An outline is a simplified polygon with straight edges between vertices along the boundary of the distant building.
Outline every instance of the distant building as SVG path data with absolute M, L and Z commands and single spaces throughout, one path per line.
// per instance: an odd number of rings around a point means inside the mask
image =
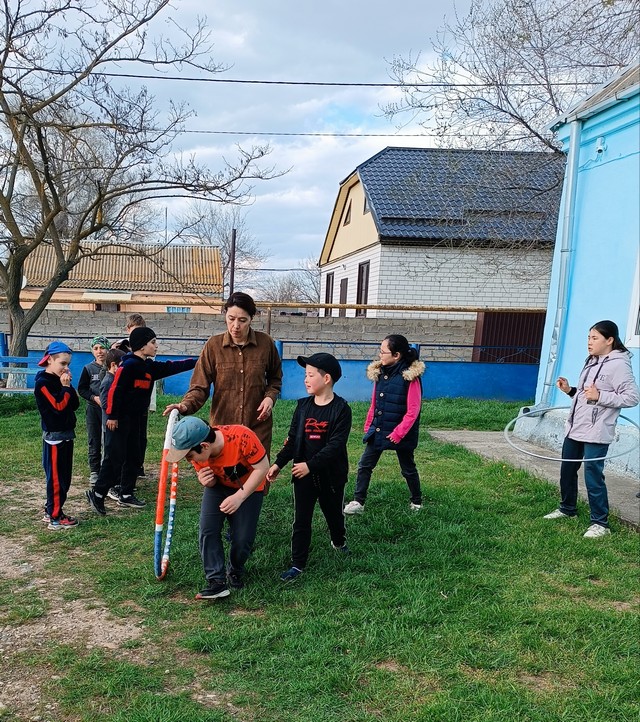
M 220 254 L 218 247 L 201 245 L 176 245 L 131 244 L 110 247 L 98 256 L 85 258 L 70 272 L 69 277 L 54 294 L 48 308 L 85 310 L 187 313 L 194 311 L 201 313 L 220 313 L 223 294 L 223 278 Z M 33 303 L 54 273 L 55 255 L 50 245 L 41 244 L 28 258 L 25 265 L 26 285 L 21 294 L 21 301 L 27 308 Z M 83 244 L 88 247 L 98 245 L 94 242 Z
M 320 257 L 321 299 L 324 303 L 398 306 L 404 310 L 358 309 L 334 309 L 326 315 L 386 317 L 441 317 L 476 321 L 475 344 L 490 346 L 509 344 L 540 347 L 565 161 L 563 155 L 537 152 L 514 152 L 388 147 L 360 165 L 341 183 Z M 449 309 L 450 313 L 428 314 L 405 310 L 416 305 Z M 451 315 L 456 308 L 482 308 L 481 313 Z M 473 360 L 490 360 L 477 351 Z M 521 313 L 522 309 L 537 309 L 539 313 Z

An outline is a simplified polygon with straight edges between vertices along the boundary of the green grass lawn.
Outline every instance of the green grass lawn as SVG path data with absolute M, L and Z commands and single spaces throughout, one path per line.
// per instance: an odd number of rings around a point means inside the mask
M 611 537 L 585 541 L 581 535 L 588 524 L 588 509 L 580 507 L 580 522 L 546 523 L 540 518 L 558 501 L 555 487 L 504 464 L 487 461 L 459 447 L 431 440 L 428 428 L 501 430 L 522 405 L 446 399 L 425 403 L 417 460 L 426 504 L 420 513 L 410 513 L 408 493 L 394 454 L 385 453 L 373 477 L 365 514 L 346 519 L 351 556 L 343 557 L 331 548 L 322 516 L 316 513 L 309 565 L 300 580 L 284 586 L 277 577 L 289 564 L 289 538 L 292 519 L 291 492 L 285 469 L 265 501 L 245 589 L 215 603 L 198 603 L 192 598 L 204 582 L 197 546 L 200 488 L 188 467 L 181 468 L 176 525 L 167 580 L 156 582 L 153 572 L 155 476 L 144 482 L 138 493 L 150 503 L 144 511 L 121 510 L 102 519 L 86 511 L 77 530 L 48 533 L 39 522 L 35 502 L 16 513 L 22 490 L 41 477 L 39 422 L 32 405 L 0 398 L 0 465 L 4 488 L 15 490 L 0 497 L 0 521 L 6 542 L 26 544 L 26 554 L 41 558 L 47 584 L 65 578 L 56 605 L 103 605 L 118 622 L 137 626 L 140 635 L 116 647 L 84 645 L 81 635 L 11 652 L 12 675 L 39 677 L 44 699 L 56 702 L 58 719 L 68 722 L 375 722 L 553 722 L 629 722 L 638 720 L 638 535 L 613 521 Z M 0 576 L 0 630 L 19 631 L 55 615 L 51 600 L 29 574 Z M 346 497 L 351 499 L 367 403 L 354 404 L 354 429 L 350 442 L 351 475 Z M 147 469 L 157 472 L 166 419 L 151 413 Z M 74 485 L 87 486 L 86 438 L 80 413 Z M 279 402 L 275 408 L 274 451 L 284 438 L 295 402 Z M 0 710 L 0 720 L 18 719 L 8 707 Z

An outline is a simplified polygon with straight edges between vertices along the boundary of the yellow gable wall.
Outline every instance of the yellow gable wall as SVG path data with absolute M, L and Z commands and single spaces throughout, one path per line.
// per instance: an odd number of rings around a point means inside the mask
M 335 261 L 371 245 L 378 241 L 378 235 L 371 212 L 364 213 L 364 193 L 362 185 L 359 181 L 349 191 L 338 226 L 334 243 L 327 262 Z M 344 221 L 349 204 L 351 204 L 351 216 L 349 224 L 344 225 Z

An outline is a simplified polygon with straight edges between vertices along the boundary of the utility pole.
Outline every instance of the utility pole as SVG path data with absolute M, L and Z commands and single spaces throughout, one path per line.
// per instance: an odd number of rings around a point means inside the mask
M 233 228 L 231 234 L 230 262 L 229 263 L 229 296 L 233 295 L 234 289 L 234 278 L 235 266 L 236 244 L 236 230 L 237 229 Z

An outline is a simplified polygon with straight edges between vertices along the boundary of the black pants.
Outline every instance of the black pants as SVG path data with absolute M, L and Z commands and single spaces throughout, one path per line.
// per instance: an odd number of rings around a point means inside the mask
M 102 438 L 103 434 L 102 421 L 102 408 L 91 403 L 87 403 L 86 410 L 86 423 L 88 442 L 88 458 L 90 471 L 95 473 L 100 472 L 102 451 Z
M 71 439 L 54 444 L 49 444 L 43 441 L 42 465 L 45 473 L 47 498 L 45 509 L 52 519 L 59 519 L 63 512 L 63 506 L 66 500 L 71 483 L 74 443 Z
M 376 466 L 383 451 L 375 448 L 372 443 L 368 443 L 360 459 L 358 466 L 354 499 L 364 505 L 367 495 L 372 473 Z M 422 496 L 419 476 L 415 462 L 413 449 L 397 449 L 395 451 L 400 464 L 401 473 L 405 480 L 409 489 L 411 503 L 422 504 Z
M 293 480 L 294 508 L 294 518 L 291 545 L 292 556 L 291 557 L 292 565 L 300 569 L 304 569 L 308 558 L 311 541 L 313 512 L 317 500 L 327 523 L 332 543 L 337 547 L 342 547 L 346 542 L 346 531 L 343 510 L 345 481 L 336 483 L 322 482 L 315 482 L 309 474 L 306 478 Z
M 114 431 L 105 430 L 104 456 L 100 472 L 94 489 L 97 494 L 104 497 L 111 486 L 121 485 L 121 496 L 133 495 L 138 472 L 142 464 L 142 458 L 140 444 L 141 433 L 140 428 L 147 416 L 130 416 L 119 419 L 118 428 Z

